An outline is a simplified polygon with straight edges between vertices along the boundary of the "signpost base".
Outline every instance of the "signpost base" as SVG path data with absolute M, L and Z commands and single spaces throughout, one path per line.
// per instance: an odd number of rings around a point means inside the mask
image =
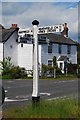
M 39 106 L 40 102 L 40 96 L 36 97 L 32 97 L 32 105 L 34 109 L 36 107 Z
M 40 102 L 40 96 L 36 96 L 38 97 L 32 97 L 32 102 L 35 103 Z

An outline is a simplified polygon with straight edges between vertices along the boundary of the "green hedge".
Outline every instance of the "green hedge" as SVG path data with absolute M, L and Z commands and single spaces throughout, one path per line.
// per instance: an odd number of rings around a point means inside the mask
M 10 70 L 4 73 L 3 71 L 2 76 L 2 78 L 5 79 L 15 79 L 22 78 L 26 76 L 27 76 L 27 74 L 25 68 L 21 68 L 18 66 L 11 68 Z
M 16 67 L 11 68 L 10 72 L 11 74 L 11 78 L 18 79 L 16 78 L 21 78 L 28 75 L 27 74 L 25 71 L 25 68 L 21 68 L 18 66 Z
M 71 63 L 67 65 L 67 69 L 68 71 L 67 70 L 68 74 L 77 74 L 77 64 L 71 64 Z
M 80 65 L 78 65 L 78 78 L 80 78 Z
M 10 57 L 7 57 L 2 60 L 4 61 L 0 61 L 0 67 L 2 71 L 2 78 L 5 79 L 13 79 L 22 78 L 26 76 L 27 76 L 27 74 L 25 68 L 22 68 L 18 66 L 15 66 L 13 65 Z

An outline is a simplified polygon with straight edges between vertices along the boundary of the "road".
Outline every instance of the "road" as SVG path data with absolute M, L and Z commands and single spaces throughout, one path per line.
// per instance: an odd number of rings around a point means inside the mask
M 7 81 L 3 81 L 3 85 L 5 89 L 6 96 L 5 101 L 3 105 L 3 109 L 6 109 L 14 107 L 24 106 L 28 104 L 30 101 L 31 103 L 32 95 L 31 97 L 32 93 L 32 80 L 11 80 Z M 56 99 L 63 98 L 77 97 L 78 95 L 78 80 L 60 80 L 62 81 L 58 80 L 39 80 L 39 84 L 40 96 L 41 99 L 52 100 Z

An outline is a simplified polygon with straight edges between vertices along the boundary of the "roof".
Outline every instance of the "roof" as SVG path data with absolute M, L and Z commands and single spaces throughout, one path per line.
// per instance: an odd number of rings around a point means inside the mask
M 58 60 L 59 61 L 69 61 L 69 58 L 66 56 L 60 56 Z
M 50 33 L 46 34 L 40 34 L 41 36 L 45 36 L 48 37 L 46 38 L 50 40 L 49 41 L 53 43 L 66 44 L 73 45 L 77 45 L 76 42 L 71 39 L 72 38 L 62 36 L 62 35 Z
M 5 28 L 0 24 L 0 30 Z
M 71 38 L 68 37 L 64 37 L 64 36 L 58 34 L 54 34 L 54 33 L 39 34 L 39 36 L 43 36 L 39 38 L 39 44 L 45 44 L 45 43 L 48 43 L 46 42 L 46 39 L 49 39 L 49 40 L 51 43 L 58 43 L 59 44 L 77 45 L 76 42 L 72 40 Z M 9 38 L 17 30 L 18 31 L 18 28 L 10 28 L 10 29 L 6 29 L 0 24 L 0 42 L 6 42 Z M 45 38 L 44 38 L 45 35 Z M 45 38 L 47 38 L 45 39 Z
M 1 29 L 0 30 L 0 42 L 6 42 L 15 31 L 19 29 L 17 28 L 13 28 L 7 29 L 3 28 Z

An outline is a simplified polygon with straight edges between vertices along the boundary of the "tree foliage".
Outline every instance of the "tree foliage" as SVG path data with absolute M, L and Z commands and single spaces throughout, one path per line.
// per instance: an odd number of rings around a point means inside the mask
M 68 75 L 69 74 L 77 74 L 77 65 L 76 64 L 72 64 L 71 63 L 67 64 Z
M 57 67 L 56 56 L 54 56 L 53 59 L 53 66 L 54 74 L 54 78 L 56 78 L 56 71 Z
M 2 75 L 3 79 L 5 75 L 6 77 L 5 78 L 9 78 L 13 79 L 20 78 L 26 76 L 27 76 L 27 74 L 25 68 L 22 68 L 18 66 L 14 66 L 11 61 L 11 58 L 9 57 L 5 58 L 4 57 L 3 61 L 0 61 L 0 65 L 2 70 Z
M 78 66 L 80 63 L 80 44 L 78 44 L 77 51 L 77 56 Z
M 53 59 L 53 67 L 56 68 L 57 66 L 57 61 L 56 63 L 57 59 L 56 61 L 56 56 L 54 56 Z
M 47 76 L 47 74 L 52 76 L 53 75 L 54 77 L 54 67 L 53 66 L 49 66 L 44 64 L 42 64 L 42 76 Z M 55 64 L 56 75 L 58 75 L 62 74 L 61 71 L 60 67 L 59 69 L 58 66 Z M 56 77 L 56 76 L 55 75 L 55 77 Z
M 14 66 L 11 61 L 11 58 L 9 57 L 7 57 L 2 60 L 4 61 L 0 61 L 0 65 L 2 70 L 2 74 L 6 74 L 9 73 L 11 68 L 14 67 Z

